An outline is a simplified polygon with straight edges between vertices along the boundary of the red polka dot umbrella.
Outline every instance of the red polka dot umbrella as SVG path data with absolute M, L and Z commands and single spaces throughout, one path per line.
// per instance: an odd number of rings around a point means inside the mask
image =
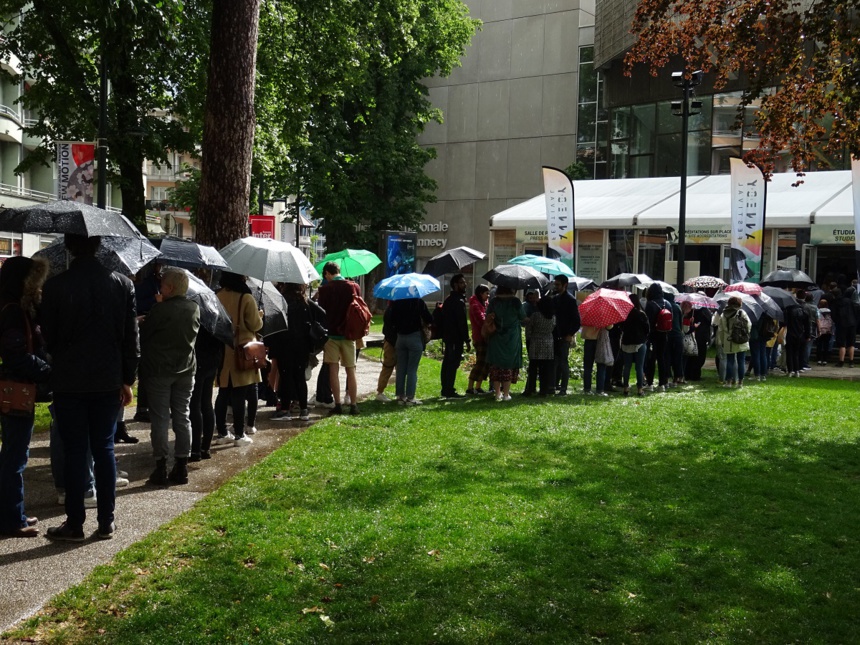
M 754 296 L 759 296 L 762 292 L 762 287 L 756 283 L 744 282 L 738 282 L 728 286 L 723 290 L 726 292 L 739 292 Z
M 626 292 L 610 289 L 600 288 L 585 299 L 579 307 L 581 321 L 583 325 L 601 328 L 616 324 L 625 320 L 633 305 Z

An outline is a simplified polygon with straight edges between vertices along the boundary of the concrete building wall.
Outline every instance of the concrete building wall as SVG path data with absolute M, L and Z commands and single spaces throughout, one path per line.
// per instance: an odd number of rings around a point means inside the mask
M 483 21 L 483 29 L 477 33 L 462 60 L 462 65 L 447 78 L 428 79 L 431 102 L 442 110 L 445 123 L 429 125 L 419 143 L 436 148 L 438 157 L 427 166 L 427 173 L 438 182 L 437 203 L 427 205 L 426 224 L 447 223 L 446 249 L 465 244 L 487 252 L 490 239 L 489 219 L 493 214 L 542 192 L 541 165 L 565 167 L 575 161 L 578 88 L 579 46 L 593 44 L 594 0 L 465 0 L 472 16 Z M 419 231 L 419 269 L 429 257 L 440 252 L 438 232 Z

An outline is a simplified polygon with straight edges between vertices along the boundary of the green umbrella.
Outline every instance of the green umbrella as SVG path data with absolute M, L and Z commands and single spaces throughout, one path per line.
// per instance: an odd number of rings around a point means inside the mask
M 543 273 L 551 275 L 564 275 L 569 278 L 573 278 L 577 277 L 571 269 L 561 261 L 536 255 L 526 254 L 508 260 L 507 264 L 516 264 L 533 268 Z
M 344 250 L 326 255 L 314 266 L 322 276 L 324 265 L 328 262 L 335 262 L 340 268 L 341 275 L 346 278 L 358 277 L 366 274 L 382 263 L 377 255 L 369 251 L 364 250 L 344 249 Z

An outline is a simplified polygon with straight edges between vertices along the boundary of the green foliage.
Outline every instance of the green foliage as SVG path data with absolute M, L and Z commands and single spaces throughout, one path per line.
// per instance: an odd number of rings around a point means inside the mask
M 855 605 L 860 548 L 857 537 L 860 457 L 853 382 L 785 378 L 731 392 L 708 384 L 641 399 L 580 397 L 498 403 L 477 397 L 451 403 L 428 398 L 438 391 L 439 363 L 423 360 L 417 384 L 426 405 L 414 408 L 365 402 L 360 416 L 323 420 L 201 502 L 194 509 L 94 571 L 83 584 L 57 597 L 41 614 L 6 636 L 13 640 L 77 643 L 247 642 L 298 643 L 593 643 L 853 643 L 860 628 Z M 788 417 L 775 400 L 815 400 L 814 411 Z
M 198 206 L 201 174 L 200 170 L 184 163 L 181 168 L 177 173 L 177 181 L 174 187 L 168 191 L 170 200 L 173 206 L 186 211 L 190 214 L 190 221 L 192 226 L 195 225 Z
M 415 227 L 423 215 L 423 203 L 434 200 L 435 183 L 424 174 L 424 166 L 436 153 L 419 146 L 415 139 L 429 121 L 442 118 L 429 102 L 422 80 L 435 74 L 446 75 L 454 68 L 477 26 L 460 0 L 376 0 L 358 3 L 347 0 L 333 0 L 324 6 L 313 0 L 268 1 L 262 3 L 260 49 L 258 55 L 257 120 L 256 156 L 268 185 L 281 187 L 289 194 L 302 194 L 304 204 L 312 204 L 315 216 L 325 220 L 324 228 L 330 248 L 355 247 L 375 248 L 379 230 Z
M 580 161 L 573 161 L 568 167 L 564 169 L 564 171 L 570 179 L 574 180 L 593 179 L 593 177 L 584 163 Z
M 99 100 L 99 63 L 104 52 L 111 89 L 108 111 L 109 178 L 121 186 L 125 211 L 139 226 L 144 223 L 142 168 L 143 159 L 166 164 L 168 150 L 191 151 L 197 138 L 193 127 L 189 130 L 181 122 L 165 117 L 171 113 L 191 117 L 198 109 L 208 42 L 208 0 L 114 0 L 106 4 L 75 0 L 0 0 L 0 16 L 10 16 L 3 25 L 4 37 L 0 42 L 0 57 L 16 56 L 21 62 L 23 75 L 27 90 L 19 101 L 38 120 L 24 128 L 29 135 L 43 138 L 43 143 L 22 161 L 17 171 L 23 171 L 35 164 L 48 164 L 54 157 L 54 142 L 62 140 L 96 141 L 98 130 Z

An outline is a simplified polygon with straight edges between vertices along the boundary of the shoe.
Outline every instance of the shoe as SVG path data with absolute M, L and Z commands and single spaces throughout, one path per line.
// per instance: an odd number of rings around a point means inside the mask
M 84 498 L 84 504 L 85 508 L 97 508 L 97 499 L 94 493 L 93 495 Z
M 129 478 L 129 473 L 123 470 L 117 469 L 116 472 L 116 476 L 119 477 Z
M 475 395 L 476 392 L 475 392 L 474 388 L 468 388 L 465 390 L 465 394 L 468 395 Z
M 65 522 L 57 527 L 52 527 L 47 529 L 46 537 L 51 540 L 57 541 L 80 542 L 86 541 L 82 528 L 73 529 Z
M 309 411 L 307 408 L 303 409 L 302 409 L 300 413 L 300 417 L 299 417 L 301 421 L 309 421 Z
M 645 388 L 638 388 L 637 393 L 638 396 L 643 397 L 644 397 L 645 393 Z
M 854 364 L 855 363 L 851 362 L 847 364 L 849 368 L 854 368 Z
M 405 396 L 398 396 L 396 400 L 399 405 L 405 405 L 407 400 Z
M 11 538 L 34 538 L 39 536 L 39 529 L 34 526 L 28 526 L 22 527 L 8 531 L 0 532 L 0 535 Z
M 592 390 L 583 390 L 583 395 L 592 395 L 594 394 Z
M 567 391 L 565 390 L 560 390 L 555 393 L 555 396 L 564 397 L 562 396 L 567 396 Z
M 451 399 L 456 399 L 465 398 L 465 395 L 456 392 L 452 392 L 444 396 L 444 398 Z
M 336 404 L 333 408 L 331 408 L 328 414 L 328 416 L 334 416 L 343 414 L 343 410 L 341 405 L 340 404 Z
M 211 442 L 215 445 L 224 445 L 229 444 L 233 442 L 235 438 L 229 431 L 226 435 L 219 435 Z
M 135 444 L 139 443 L 139 438 L 130 435 L 127 430 L 125 423 L 117 423 L 117 427 L 114 438 L 115 443 L 120 443 Z
M 33 526 L 37 525 L 39 521 L 37 517 L 28 517 L 27 516 L 26 521 L 27 526 Z
M 804 372 L 811 371 L 811 366 L 803 366 L 800 371 Z
M 333 402 L 328 403 L 316 401 L 313 405 L 318 408 L 330 409 L 334 409 L 337 405 Z
M 129 486 L 130 482 L 128 478 L 124 477 L 117 476 L 116 479 L 116 485 L 115 483 L 116 488 L 123 488 Z
M 503 401 L 511 401 L 512 399 L 511 395 L 509 394 L 503 396 Z
M 144 408 L 139 408 L 136 412 L 133 418 L 134 421 L 143 422 L 147 422 L 147 423 L 151 421 L 150 416 L 148 409 Z
M 606 392 L 598 391 L 597 393 L 596 391 L 596 396 L 604 397 L 608 397 L 608 395 Z
M 166 463 L 166 459 L 158 459 L 156 462 L 156 467 L 147 480 L 146 483 L 152 486 L 167 486 L 169 482 Z
M 99 526 L 95 534 L 96 537 L 101 540 L 108 540 L 113 538 L 116 528 L 115 524 L 116 523 L 112 522 L 108 525 L 103 526 L 101 525 Z
M 200 453 L 191 453 L 188 459 L 189 464 L 190 463 L 196 463 L 201 461 L 202 457 Z
M 201 452 L 200 456 L 202 460 L 207 460 L 211 459 L 211 454 L 209 450 L 201 450 Z
M 188 475 L 187 464 L 188 460 L 183 458 L 177 458 L 172 469 L 168 475 L 168 479 L 172 484 L 183 485 L 188 483 Z
M 234 439 L 234 446 L 239 447 L 246 446 L 254 442 L 248 435 L 240 437 Z
M 273 421 L 292 421 L 292 415 L 288 409 L 282 409 L 275 412 L 270 419 Z
M 351 399 L 349 395 L 345 395 L 343 402 L 344 405 L 350 405 L 351 403 Z
M 838 361 L 835 366 L 839 368 L 845 367 L 844 366 L 844 362 L 842 361 Z
M 624 387 L 623 390 L 623 396 L 628 397 L 629 395 L 629 387 Z
M 360 413 L 358 408 L 356 404 L 351 404 L 349 410 L 349 414 L 352 416 L 358 416 Z
M 486 391 L 481 388 L 475 388 L 474 390 L 474 394 L 477 395 L 482 395 L 487 394 L 487 391 Z
M 739 389 L 743 388 L 743 381 L 739 381 L 737 384 L 737 388 Z
M 248 435 L 253 435 L 257 433 L 258 431 L 256 427 L 255 426 L 251 426 L 245 429 L 245 434 Z
M 408 398 L 406 399 L 405 400 L 405 405 L 408 406 L 418 406 L 423 404 L 423 401 L 418 399 L 412 398 Z
M 58 489 L 57 493 L 58 497 L 57 501 L 57 505 L 64 506 L 65 502 L 65 492 L 63 491 L 59 491 Z
M 665 385 L 661 385 L 663 386 L 659 386 L 659 391 L 664 393 L 667 392 L 667 386 Z
M 499 401 L 503 401 L 503 397 L 501 395 L 497 395 L 496 397 L 495 395 L 495 400 L 501 402 Z
M 391 398 L 390 398 L 383 392 L 381 392 L 376 395 L 375 399 L 376 401 L 385 403 L 387 402 L 391 402 Z

